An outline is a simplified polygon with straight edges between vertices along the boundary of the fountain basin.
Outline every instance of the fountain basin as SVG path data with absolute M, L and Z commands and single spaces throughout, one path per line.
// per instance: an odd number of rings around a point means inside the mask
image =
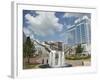
M 40 68 L 52 68 L 48 65 L 50 64 L 43 64 L 38 67 Z
M 72 65 L 70 64 L 66 64 L 68 63 L 64 64 L 63 66 L 55 66 L 53 67 L 48 64 L 43 64 L 38 67 L 40 68 L 63 68 L 68 67 L 72 67 Z

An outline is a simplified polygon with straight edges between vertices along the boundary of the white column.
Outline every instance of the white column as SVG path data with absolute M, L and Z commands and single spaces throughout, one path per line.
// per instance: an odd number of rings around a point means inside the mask
M 62 61 L 62 67 L 64 65 L 65 61 L 64 56 L 64 52 L 62 52 L 62 58 L 61 63 Z
M 58 66 L 61 66 L 61 51 L 58 51 Z
M 53 67 L 55 64 L 55 51 L 53 51 L 49 53 L 49 65 Z
M 55 66 L 55 56 L 56 52 L 54 50 L 53 52 L 53 57 L 52 62 L 54 68 Z
M 51 67 L 52 63 L 52 52 L 50 52 L 49 55 L 49 64 Z

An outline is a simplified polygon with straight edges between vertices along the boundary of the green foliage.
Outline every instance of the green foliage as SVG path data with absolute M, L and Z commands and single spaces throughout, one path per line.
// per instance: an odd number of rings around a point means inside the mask
M 91 55 L 82 54 L 78 55 L 73 54 L 71 55 L 68 56 L 68 54 L 65 58 L 65 59 L 70 60 L 79 60 L 86 59 L 90 59 L 91 57 Z
M 78 46 L 77 44 L 76 50 L 76 54 L 78 54 L 82 53 L 84 49 L 81 45 L 80 43 Z
M 29 64 L 26 63 L 23 68 L 24 69 L 28 69 L 37 68 L 35 67 L 39 65 L 39 63 L 32 64 L 28 63 Z
M 27 37 L 26 41 L 23 45 L 23 57 L 27 57 L 28 59 L 29 60 L 29 59 L 36 50 L 33 42 L 31 41 L 30 37 Z M 28 62 L 29 62 L 30 61 L 28 61 Z
M 27 57 L 27 47 L 25 43 L 23 45 L 23 57 Z

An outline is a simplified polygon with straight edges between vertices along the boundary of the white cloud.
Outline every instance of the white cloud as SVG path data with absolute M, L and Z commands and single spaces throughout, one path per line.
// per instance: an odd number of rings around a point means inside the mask
M 63 17 L 65 18 L 66 17 L 81 17 L 85 14 L 79 13 L 65 13 Z
M 37 11 L 36 14 L 37 12 L 38 16 L 34 16 L 36 17 L 29 15 L 31 14 L 26 14 L 25 17 L 28 21 L 28 24 L 29 22 L 30 26 L 27 27 L 34 32 L 34 34 L 42 36 L 46 36 L 54 34 L 54 33 L 62 31 L 63 25 L 59 23 L 58 22 L 59 18 L 56 17 L 54 12 L 41 12 Z
M 34 36 L 34 34 L 31 34 L 30 37 L 31 39 L 35 39 Z
M 34 35 L 31 30 L 27 29 L 29 28 L 24 27 L 23 31 L 24 29 L 24 35 L 25 33 L 26 37 L 30 36 L 31 39 L 35 39 L 34 36 Z
M 70 17 L 76 16 L 78 14 L 72 13 L 65 13 L 63 17 L 65 18 Z
M 24 26 L 23 30 L 26 36 L 30 36 L 31 35 L 31 31 L 25 27 Z
M 60 34 L 60 36 L 67 45 L 68 43 L 68 39 L 73 40 L 74 40 L 74 36 L 75 37 L 73 33 L 67 32 L 62 32 L 64 33 Z
M 60 34 L 60 37 L 63 42 L 67 43 L 68 33 L 64 32 Z
M 63 17 L 70 17 L 70 14 L 69 13 L 65 13 Z

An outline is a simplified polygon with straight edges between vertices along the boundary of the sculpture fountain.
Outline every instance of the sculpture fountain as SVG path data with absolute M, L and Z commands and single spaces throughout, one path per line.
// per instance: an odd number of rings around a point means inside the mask
M 39 41 L 34 40 L 34 42 L 35 42 L 39 45 L 45 48 L 47 52 L 48 50 L 49 54 L 48 64 L 44 64 L 40 65 L 40 68 L 43 68 L 43 66 L 47 66 L 44 68 L 58 68 L 62 67 L 60 68 L 65 67 L 70 67 L 73 65 L 67 64 L 65 62 L 65 57 L 64 53 L 63 44 L 62 42 L 58 42 L 57 46 L 56 47 L 52 46 L 55 45 L 51 43 L 47 43 L 47 42 L 44 44 L 37 42 Z M 51 46 L 49 47 L 45 46 L 47 45 Z M 58 45 L 59 44 L 61 45 Z

